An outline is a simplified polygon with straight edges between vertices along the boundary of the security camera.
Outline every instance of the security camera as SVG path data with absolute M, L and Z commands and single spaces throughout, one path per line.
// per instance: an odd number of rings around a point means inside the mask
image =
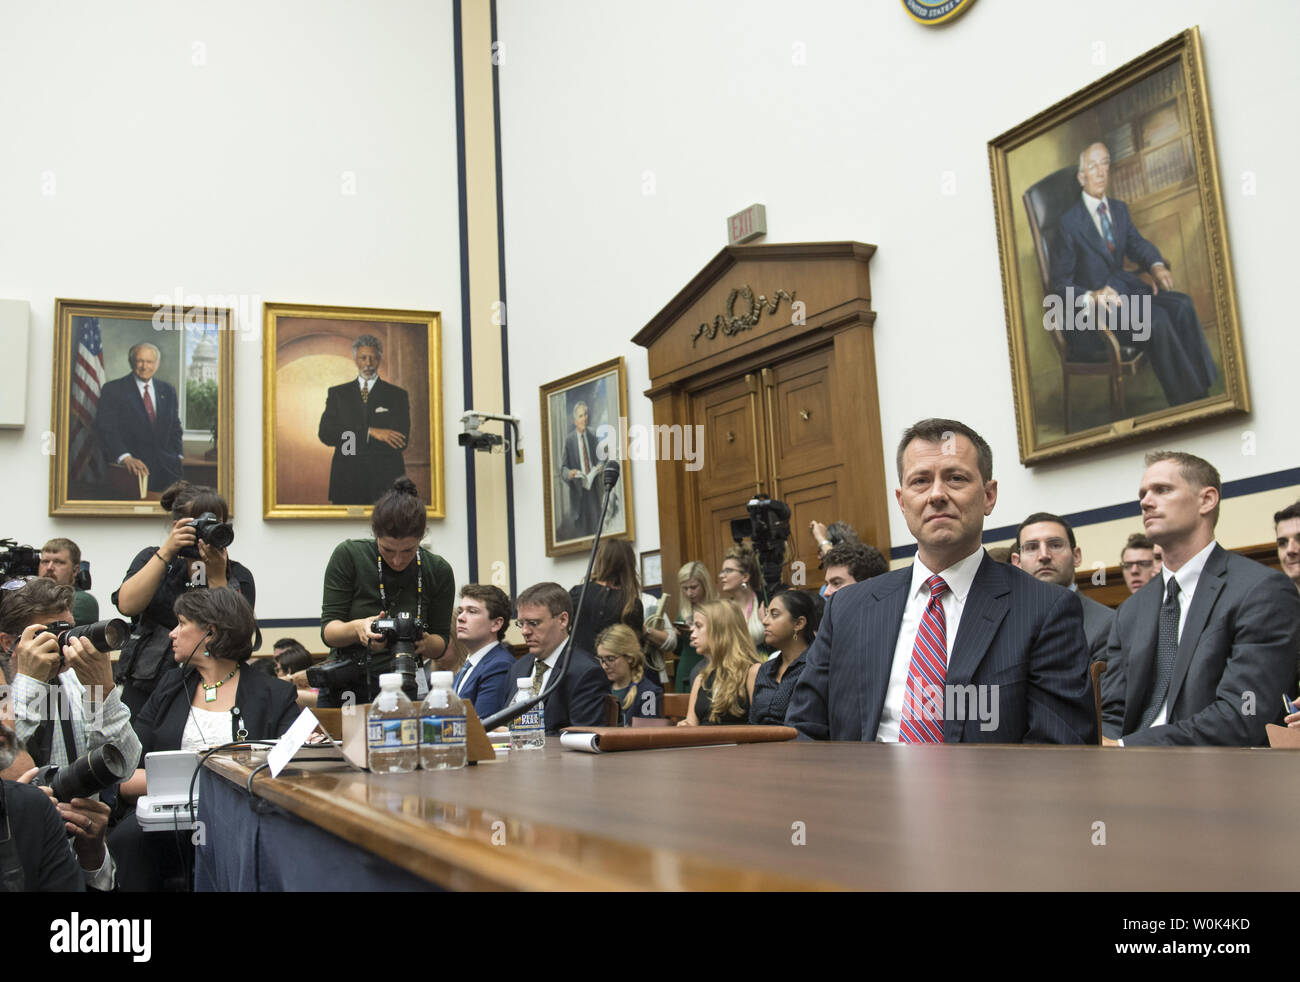
M 523 463 L 523 453 L 519 443 L 519 419 L 513 416 L 470 410 L 461 415 L 463 432 L 457 436 L 459 445 L 469 447 L 477 452 L 492 452 L 493 447 L 505 445 L 505 437 L 500 434 L 486 432 L 481 428 L 486 420 L 500 421 L 513 429 L 516 458 L 516 462 Z

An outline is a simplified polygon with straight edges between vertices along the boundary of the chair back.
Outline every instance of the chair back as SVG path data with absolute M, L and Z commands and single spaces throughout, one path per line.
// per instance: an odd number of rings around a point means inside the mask
M 674 723 L 686 718 L 689 711 L 689 693 L 665 693 L 662 699 L 664 716 Z
M 604 725 L 608 727 L 616 727 L 620 725 L 620 705 L 618 699 L 611 694 L 604 695 L 604 712 L 605 714 Z
M 1051 256 L 1058 240 L 1060 217 L 1080 199 L 1080 186 L 1077 179 L 1077 166 L 1068 166 L 1051 174 L 1032 185 L 1023 193 L 1022 200 L 1027 214 L 1044 294 L 1049 293 Z

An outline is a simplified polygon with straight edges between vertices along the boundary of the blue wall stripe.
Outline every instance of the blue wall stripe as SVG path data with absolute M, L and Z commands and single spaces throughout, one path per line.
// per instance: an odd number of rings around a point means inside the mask
M 1222 485 L 1221 498 L 1226 499 L 1273 490 L 1300 484 L 1300 468 L 1290 468 L 1262 475 L 1226 482 Z M 1063 515 L 1075 529 L 1086 526 L 1141 515 L 1137 500 L 1100 507 Z M 983 530 L 982 542 L 997 542 L 1013 538 L 1020 525 L 1016 524 Z M 891 560 L 911 557 L 918 551 L 915 542 L 892 548 L 890 554 Z M 1261 541 L 1269 537 L 1262 536 Z
M 472 349 L 471 328 L 467 188 L 462 13 L 462 0 L 453 0 L 453 24 L 459 219 L 464 410 L 473 409 Z M 478 582 L 476 483 L 474 451 L 465 447 L 467 541 L 469 566 L 467 582 Z

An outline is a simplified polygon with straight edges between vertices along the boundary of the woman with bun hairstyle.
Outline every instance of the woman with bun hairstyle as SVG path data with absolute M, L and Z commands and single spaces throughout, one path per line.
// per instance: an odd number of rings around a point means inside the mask
M 441 657 L 447 647 L 455 595 L 454 575 L 447 561 L 420 545 L 427 529 L 426 509 L 412 480 L 401 476 L 373 507 L 371 524 L 374 538 L 345 540 L 334 549 L 324 573 L 321 621 L 323 641 L 332 649 L 323 667 L 357 657 L 369 651 L 377 654 L 369 659 L 367 674 L 377 692 L 379 673 L 391 671 L 393 657 L 379 655 L 382 636 L 372 631 L 371 624 L 378 617 L 410 612 L 421 624 L 425 635 L 415 648 L 420 663 Z M 319 707 L 340 707 L 343 693 L 321 686 L 318 697 Z M 300 688 L 307 688 L 306 672 L 296 673 L 291 680 Z M 371 693 L 356 693 L 356 703 L 369 701 Z
M 756 554 L 750 549 L 737 545 L 726 550 L 719 576 L 719 591 L 721 596 L 736 604 L 745 620 L 751 639 L 756 649 L 766 653 L 764 638 L 764 620 L 765 608 L 758 594 L 763 588 L 762 571 Z
M 150 546 L 137 553 L 112 601 L 121 613 L 132 620 L 132 634 L 122 648 L 117 667 L 117 677 L 123 688 L 122 700 L 136 717 L 166 670 L 171 668 L 169 631 L 178 624 L 173 609 L 176 598 L 193 589 L 229 587 L 255 607 L 256 590 L 253 575 L 247 568 L 229 558 L 228 551 L 198 539 L 194 522 L 207 513 L 223 524 L 229 521 L 229 505 L 214 488 L 182 481 L 170 485 L 163 493 L 159 504 L 170 513 L 167 534 L 160 546 Z

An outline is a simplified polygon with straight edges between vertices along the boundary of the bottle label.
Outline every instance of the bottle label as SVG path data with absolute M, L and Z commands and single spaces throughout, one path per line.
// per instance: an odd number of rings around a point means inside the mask
M 543 717 L 541 705 L 533 707 L 522 714 L 510 724 L 510 729 L 523 730 L 536 730 L 543 729 Z
M 370 719 L 367 725 L 368 746 L 371 751 L 413 748 L 418 746 L 418 719 Z
M 427 746 L 462 746 L 466 744 L 467 731 L 466 726 L 466 716 L 449 717 L 425 716 L 421 718 L 421 744 Z

